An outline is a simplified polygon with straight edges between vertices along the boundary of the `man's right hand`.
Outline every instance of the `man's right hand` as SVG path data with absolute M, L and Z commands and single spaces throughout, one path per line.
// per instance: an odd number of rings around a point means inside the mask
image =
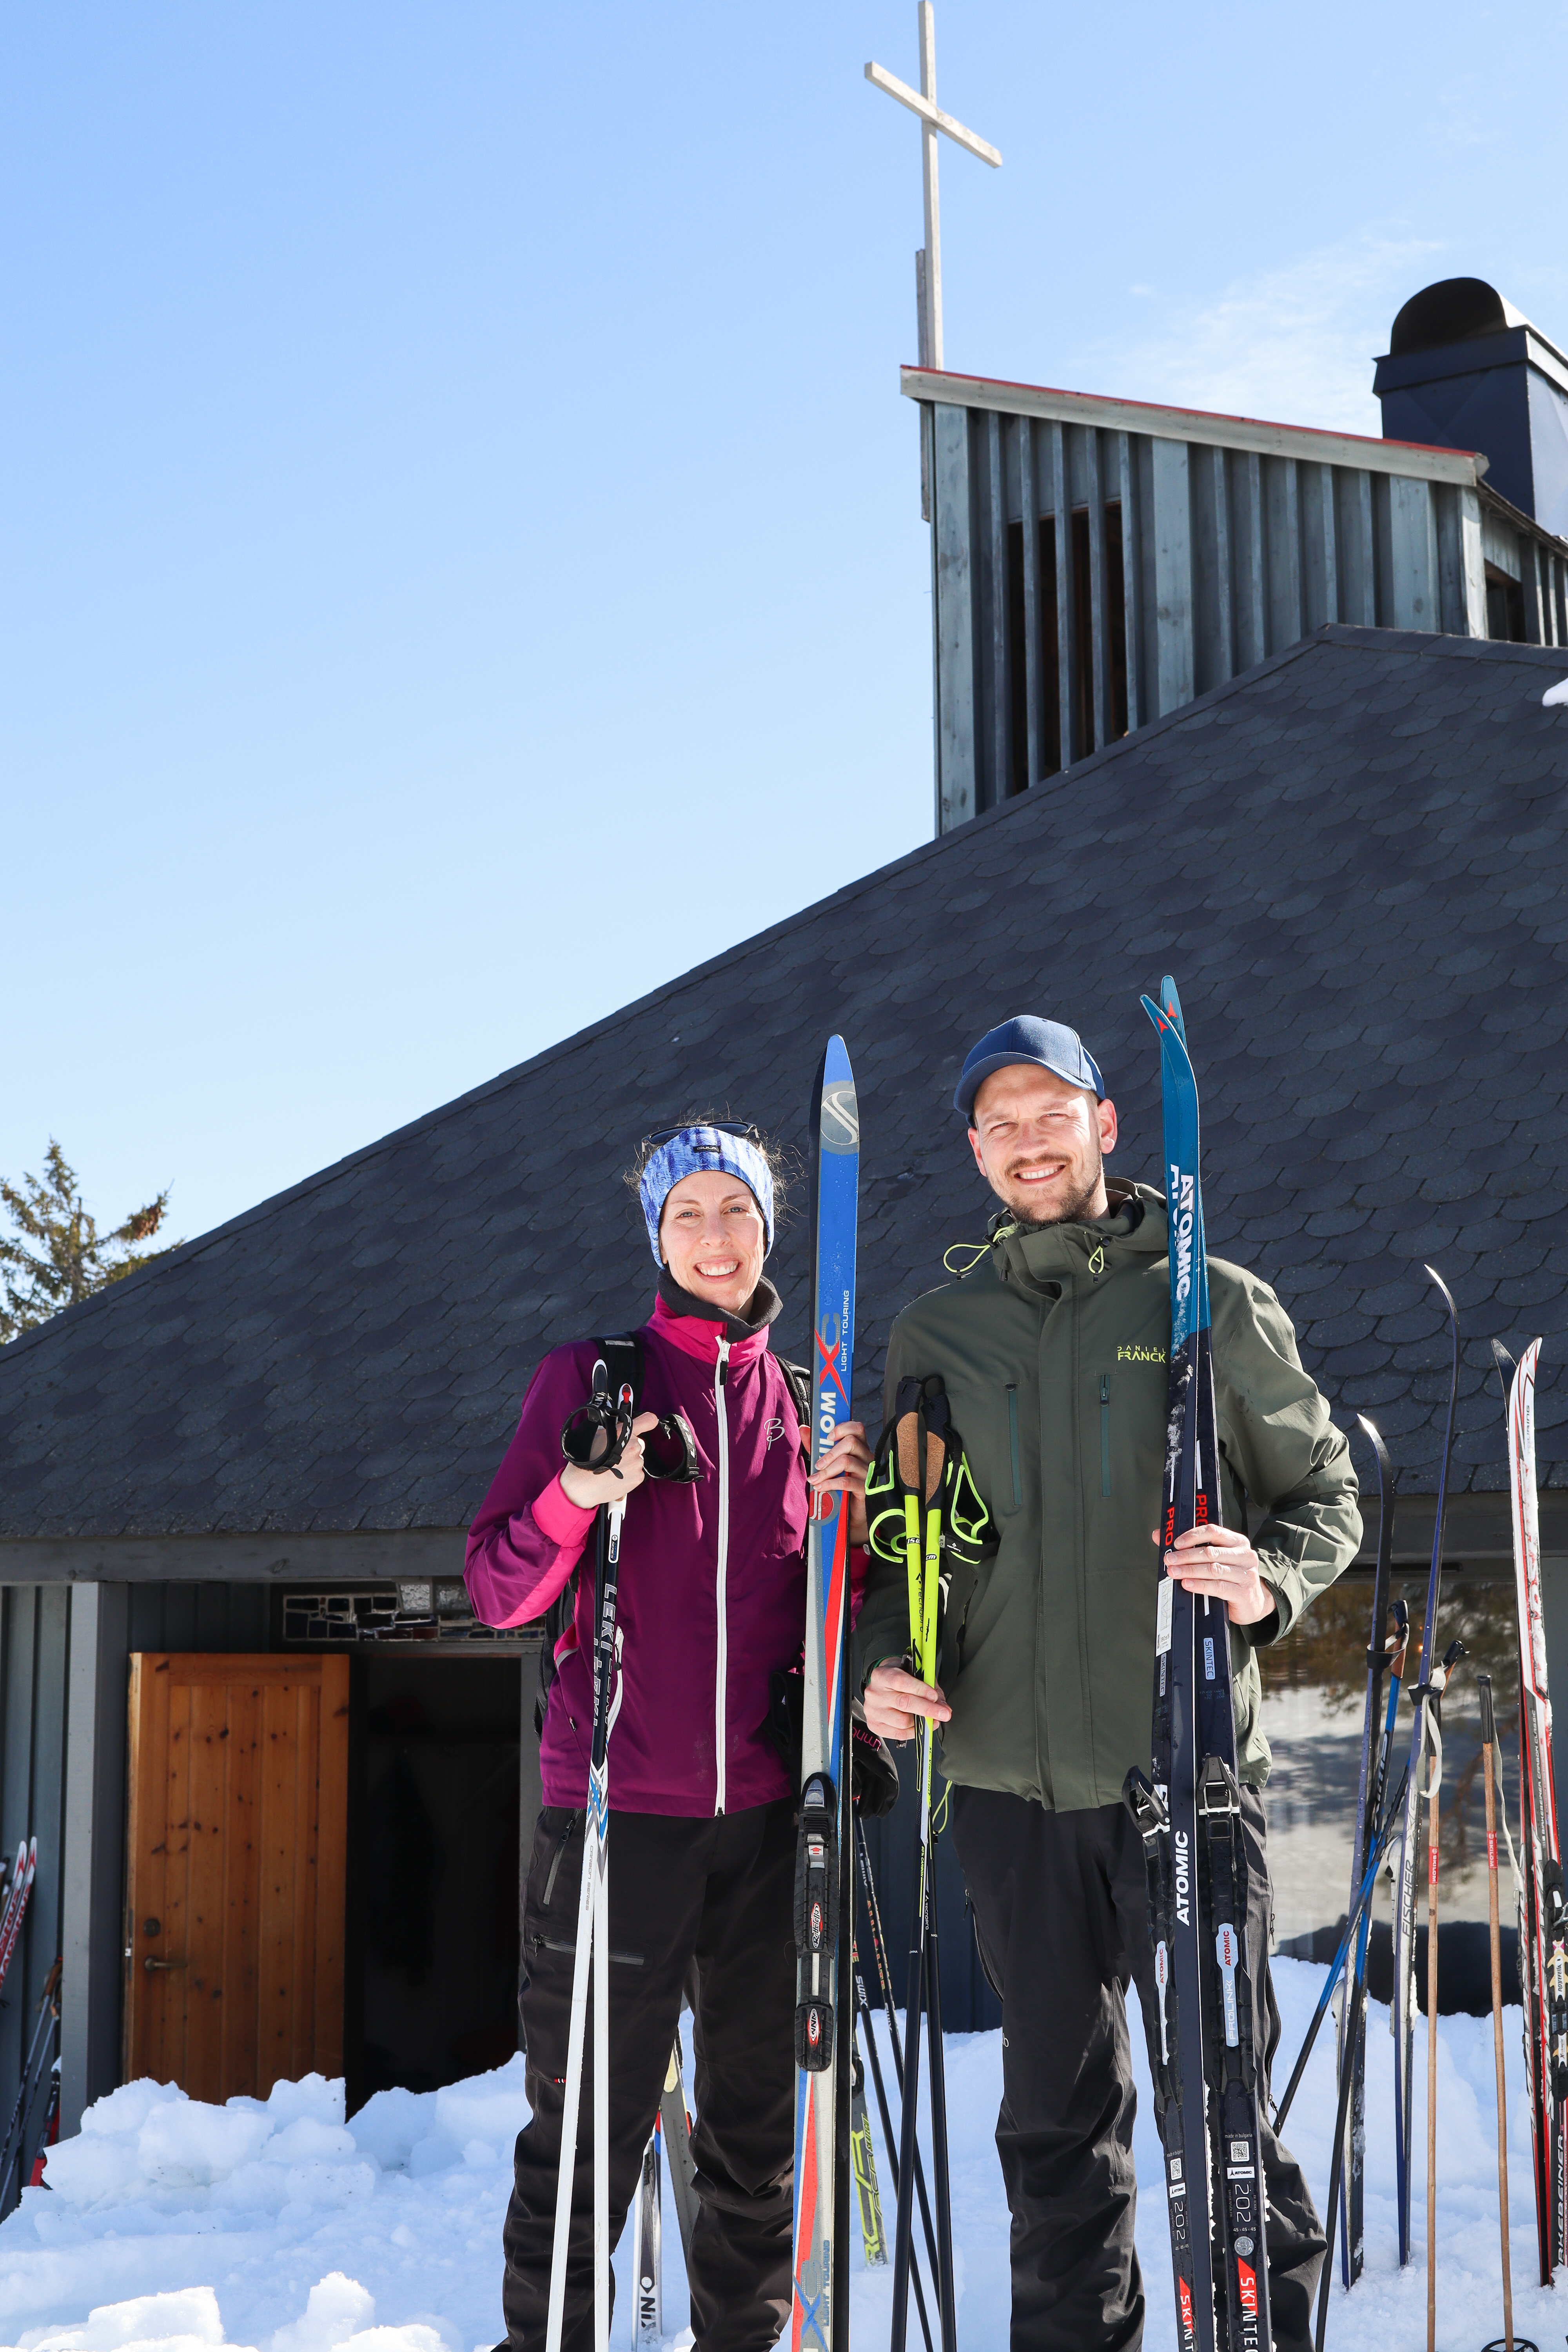
M 623 1502 L 644 1481 L 645 1470 L 642 1433 L 658 1425 L 659 1416 L 645 1411 L 634 1420 L 632 1433 L 615 1470 L 592 1472 L 574 1465 L 564 1465 L 560 1475 L 561 1489 L 568 1500 L 580 1508 L 591 1509 Z
M 864 1717 L 869 1728 L 884 1740 L 905 1741 L 915 1737 L 919 1718 L 925 1717 L 936 1723 L 950 1721 L 952 1711 L 940 1687 L 926 1684 L 894 1661 L 885 1661 L 878 1664 L 868 1677 L 863 1694 Z

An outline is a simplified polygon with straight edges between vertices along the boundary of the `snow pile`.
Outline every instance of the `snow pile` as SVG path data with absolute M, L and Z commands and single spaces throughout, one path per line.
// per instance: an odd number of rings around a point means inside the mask
M 80 2134 L 49 2151 L 46 2187 L 29 2190 L 0 2232 L 0 2340 L 25 2352 L 472 2352 L 500 2338 L 499 2230 L 510 2188 L 511 2143 L 528 2116 L 521 2056 L 501 2070 L 429 2095 L 384 2091 L 345 2123 L 343 2084 L 315 2076 L 277 2085 L 266 2102 L 240 2096 L 219 2107 L 191 2100 L 175 2087 L 142 2081 L 120 2088 L 88 2111 Z
M 527 2116 L 521 2058 L 503 2069 L 434 2094 L 382 2093 L 345 2123 L 342 2085 L 314 2077 L 217 2108 L 148 2082 L 125 2086 L 90 2110 L 79 2136 L 50 2152 L 47 2189 L 30 2189 L 0 2232 L 0 2352 L 485 2352 L 501 2337 L 500 2231 L 510 2187 L 511 2139 Z M 1438 2347 L 1461 2352 L 1501 2333 L 1491 2021 L 1456 2016 L 1439 2023 Z M 959 2329 L 967 2352 L 1007 2342 L 1008 2222 L 993 2138 L 1001 2084 L 1000 2034 L 950 2037 L 947 2047 Z M 1392 2062 L 1386 2010 L 1373 2004 L 1369 2014 L 1366 2272 L 1352 2295 L 1332 2289 L 1329 2336 L 1339 2352 L 1423 2340 L 1426 2311 L 1424 2168 L 1413 2201 L 1414 2259 L 1402 2273 L 1395 2257 Z M 1506 2015 L 1515 2326 L 1542 2345 L 1559 2338 L 1561 2297 L 1539 2289 L 1518 2009 Z M 1174 2337 L 1160 2163 L 1136 2015 L 1131 2032 L 1141 2099 L 1133 2148 L 1141 2190 L 1138 2235 L 1149 2307 L 1145 2352 L 1172 2352 Z M 1332 2036 L 1325 2031 L 1304 2079 L 1287 2136 L 1321 2201 L 1327 2185 L 1334 2102 Z M 1322 1968 L 1285 1959 L 1275 1964 L 1283 2023 L 1280 2078 L 1292 2062 L 1324 1977 Z M 891 2304 L 889 2272 L 866 2272 L 857 2234 L 850 2306 L 857 2340 L 881 2341 Z M 663 2234 L 667 2342 L 686 2341 L 687 2297 L 672 2198 L 666 2191 Z M 614 2343 L 630 2343 L 629 2230 L 623 2236 Z M 1418 2021 L 1414 2107 L 1424 2148 L 1426 2025 Z M 878 2164 L 885 2195 L 890 2174 L 879 2136 Z
M 46 2171 L 49 2189 L 66 2206 L 95 2213 L 121 2204 L 150 2205 L 166 2211 L 224 2208 L 277 2213 L 295 2202 L 337 2208 L 374 2195 L 377 2164 L 362 2158 L 355 2136 L 343 2126 L 343 2085 L 313 2074 L 298 2083 L 279 2083 L 266 2102 L 241 2097 L 220 2108 L 192 2101 L 175 2087 L 142 2080 L 120 2088 L 88 2111 L 80 2135 L 52 2150 Z

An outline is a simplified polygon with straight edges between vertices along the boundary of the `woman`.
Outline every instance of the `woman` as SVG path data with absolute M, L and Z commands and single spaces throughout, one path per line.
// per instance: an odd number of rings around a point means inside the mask
M 468 1538 L 466 1577 L 478 1616 L 499 1628 L 541 1617 L 583 1559 L 599 1505 L 626 1499 L 619 1591 L 621 1697 L 610 1744 L 610 2215 L 618 2236 L 658 2102 L 684 1991 L 693 2005 L 699 2218 L 690 2259 L 691 2314 L 698 2352 L 758 2352 L 774 2343 L 789 2310 L 792 2227 L 795 1789 L 767 1730 L 771 1676 L 800 1660 L 805 1633 L 805 1542 L 811 1486 L 847 1495 L 851 1544 L 865 1543 L 866 1432 L 848 1422 L 813 1480 L 795 1395 L 768 1345 L 782 1300 L 762 1270 L 773 1237 L 777 1161 L 754 1131 L 706 1121 L 649 1139 L 633 1172 L 658 1275 L 653 1315 L 641 1328 L 641 1408 L 617 1475 L 563 1463 L 562 1428 L 590 1394 L 595 1340 L 556 1349 L 533 1376 L 517 1432 Z M 514 2189 L 505 2227 L 504 2311 L 512 2347 L 544 2345 L 592 1718 L 592 1565 L 556 1654 L 541 1742 L 543 1797 L 523 1906 L 522 2000 L 531 2120 L 517 2140 Z M 567 2291 L 566 2346 L 588 2345 L 592 2331 L 591 2131 L 580 2129 Z M 694 1483 L 647 1482 L 643 1441 L 671 1412 L 683 1419 L 696 1449 Z M 858 1595 L 867 1557 L 851 1550 L 852 1591 Z M 592 2114 L 585 2055 L 582 2115 Z

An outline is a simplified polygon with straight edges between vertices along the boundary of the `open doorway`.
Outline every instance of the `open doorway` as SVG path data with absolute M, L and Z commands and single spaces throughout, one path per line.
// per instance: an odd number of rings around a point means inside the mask
M 440 1658 L 390 1650 L 356 1660 L 357 1769 L 351 1832 L 351 1910 L 357 1914 L 357 2018 L 352 2019 L 349 2096 L 352 2110 L 378 2090 L 396 2086 L 425 2092 L 504 2063 L 518 2045 L 520 1776 L 522 1680 L 517 1658 Z

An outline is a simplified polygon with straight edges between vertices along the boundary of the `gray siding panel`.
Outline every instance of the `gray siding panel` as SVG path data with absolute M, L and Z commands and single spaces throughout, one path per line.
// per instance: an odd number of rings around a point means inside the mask
M 1152 442 L 1153 526 L 1152 536 L 1155 579 L 1156 671 L 1159 712 L 1166 713 L 1194 698 L 1194 637 L 1193 603 L 1192 503 L 1188 444 L 1157 438 Z
M 971 551 L 974 541 L 971 503 L 968 411 L 941 403 L 934 404 L 933 424 L 936 666 L 938 763 L 938 831 L 945 831 L 976 814 L 976 693 Z

